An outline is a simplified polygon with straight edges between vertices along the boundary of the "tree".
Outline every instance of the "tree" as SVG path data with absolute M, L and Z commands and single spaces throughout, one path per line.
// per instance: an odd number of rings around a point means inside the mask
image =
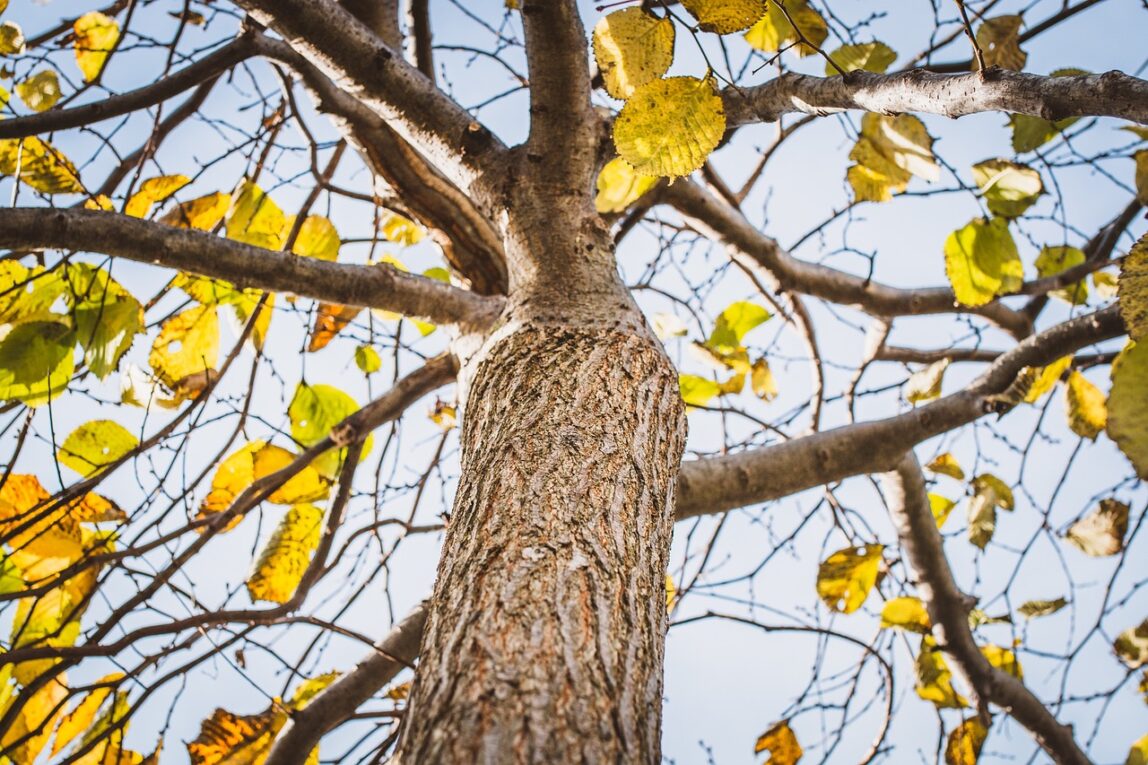
M 268 698 L 265 710 L 236 709 L 220 697 L 186 746 L 193 763 L 315 761 L 320 738 L 346 724 L 368 725 L 339 755 L 414 762 L 659 762 L 666 626 L 718 621 L 811 639 L 819 652 L 797 704 L 765 721 L 755 751 L 787 764 L 816 749 L 833 759 L 850 729 L 875 714 L 877 735 L 848 758 L 901 760 L 931 746 L 948 762 L 971 763 L 1007 715 L 1055 762 L 1082 763 L 1132 745 L 1129 763 L 1148 758 L 1148 739 L 1095 740 L 1109 708 L 1125 708 L 1148 651 L 1137 554 L 1148 473 L 1148 353 L 1142 345 L 1148 252 L 1139 213 L 1148 197 L 1148 82 L 1117 71 L 1024 73 L 1028 48 L 1103 11 L 1142 25 L 1138 3 L 933 3 L 933 22 L 900 22 L 832 0 L 647 2 L 601 12 L 568 0 L 508 0 L 504 9 L 443 2 L 437 24 L 426 0 L 259 0 L 117 3 L 25 36 L 39 10 L 0 26 L 16 94 L 0 127 L 0 163 L 13 203 L 0 212 L 0 390 L 9 438 L 0 492 L 6 642 L 0 688 L 0 747 L 11 762 L 144 762 L 134 731 L 172 732 L 191 702 L 170 690 L 210 665 L 244 676 Z M 766 188 L 797 194 L 803 180 L 770 175 L 780 153 L 805 137 L 848 194 L 839 210 L 810 197 L 814 226 L 789 249 L 769 234 Z M 813 509 L 783 501 L 793 519 L 750 575 L 725 576 L 719 536 L 730 517 L 761 526 L 770 503 L 820 490 Z M 386 630 L 384 585 L 404 549 L 442 534 L 433 594 Z M 947 227 L 945 208 L 921 200 L 940 193 L 980 213 L 908 260 L 897 230 L 914 232 L 916 204 Z M 975 165 L 934 150 L 934 132 L 961 137 L 967 123 L 939 119 L 988 114 Z M 808 573 L 806 585 L 755 592 L 755 575 L 789 549 Z M 937 736 L 891 730 L 901 709 L 933 704 Z M 1032 560 L 1046 569 L 1047 596 L 1013 605 Z M 436 401 L 434 437 L 412 406 L 453 382 L 458 398 Z M 733 609 L 699 605 L 745 583 L 752 593 Z M 370 402 L 343 391 L 351 351 Z M 910 277 L 944 268 L 946 287 L 894 286 Z M 967 531 L 949 520 L 956 486 L 964 487 Z M 235 343 L 221 356 L 220 316 L 237 318 Z M 905 57 L 875 37 L 888 32 L 925 52 Z M 615 256 L 625 241 L 644 243 L 638 268 Z M 886 223 L 876 244 L 856 232 L 870 215 Z M 836 732 L 801 727 L 803 714 L 830 715 Z M 1092 502 L 1057 503 L 1070 479 Z M 443 261 L 417 276 L 397 257 Z M 693 524 L 671 563 L 674 525 Z M 345 651 L 373 642 L 356 667 Z M 1041 648 L 1041 629 L 1069 642 Z M 934 61 L 963 47 L 968 61 Z M 414 666 L 412 685 L 391 683 Z

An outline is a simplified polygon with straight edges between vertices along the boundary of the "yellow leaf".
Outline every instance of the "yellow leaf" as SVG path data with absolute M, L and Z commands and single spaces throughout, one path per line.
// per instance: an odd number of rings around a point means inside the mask
M 886 201 L 906 188 L 911 176 L 916 176 L 931 182 L 939 179 L 939 169 L 932 151 L 933 140 L 919 119 L 910 115 L 888 116 L 868 112 L 863 116 L 861 133 L 850 154 L 850 159 L 856 163 L 846 173 L 858 201 Z
M 1055 386 L 1065 371 L 1070 366 L 1072 359 L 1071 354 L 1060 358 L 1047 366 L 1032 370 L 1031 375 L 1031 382 L 1023 399 L 1024 403 L 1035 403 Z M 1027 374 L 1031 368 L 1026 367 L 1023 374 Z
M 200 517 L 225 511 L 239 495 L 256 480 L 284 468 L 294 460 L 296 455 L 280 446 L 268 445 L 263 439 L 250 442 L 231 454 L 220 463 L 212 480 L 210 492 L 200 505 Z M 291 505 L 324 499 L 329 492 L 329 482 L 322 478 L 314 467 L 307 466 L 268 496 L 268 502 Z
M 757 360 L 754 364 L 751 371 L 751 386 L 755 394 L 763 400 L 768 402 L 774 400 L 778 394 L 778 389 L 767 360 L 763 357 Z
M 747 301 L 737 301 L 726 307 L 717 318 L 714 328 L 706 342 L 707 347 L 723 354 L 732 354 L 743 350 L 742 345 L 745 336 L 752 330 L 770 319 L 771 315 L 766 309 Z
M 957 480 L 964 480 L 965 474 L 955 456 L 948 452 L 937 456 L 924 467 L 929 470 L 935 473 L 942 474 L 953 478 Z
M 200 732 L 195 740 L 186 744 L 192 765 L 257 765 L 263 761 L 276 735 L 287 719 L 287 712 L 273 707 L 258 715 L 239 716 L 218 707 L 209 719 L 202 723 Z
M 616 157 L 605 165 L 600 172 L 596 180 L 597 193 L 595 199 L 595 206 L 597 211 L 604 214 L 621 213 L 657 184 L 658 177 L 638 174 L 628 162 L 620 157 Z
M 411 682 L 407 681 L 393 686 L 384 691 L 384 696 L 394 701 L 402 701 L 408 699 L 411 688 Z
M 404 247 L 411 246 L 421 241 L 425 235 L 425 230 L 413 221 L 397 213 L 387 211 L 379 223 L 379 229 L 386 240 Z
M 321 692 L 327 688 L 339 678 L 341 673 L 336 671 L 332 671 L 305 680 L 297 687 L 292 695 L 289 705 L 293 710 L 300 710 L 304 708 Z
M 993 644 L 980 645 L 980 652 L 993 667 L 1019 679 L 1023 679 L 1023 670 L 1013 651 Z
M 667 612 L 672 611 L 677 601 L 677 588 L 672 576 L 668 572 L 665 576 L 665 597 Z
M 915 597 L 899 597 L 887 601 L 882 608 L 880 627 L 885 628 L 901 628 L 911 632 L 928 633 L 931 629 L 931 624 L 927 610 L 923 602 Z
M 766 0 L 682 0 L 683 7 L 697 19 L 699 30 L 723 35 L 745 30 L 765 15 L 767 5 Z
M 218 360 L 219 338 L 218 313 L 214 306 L 201 305 L 183 312 L 166 321 L 153 345 L 147 361 L 161 381 L 171 389 L 178 392 L 182 381 L 215 368 Z
M 120 30 L 116 21 L 103 13 L 92 11 L 78 18 L 74 24 L 74 44 L 77 63 L 86 81 L 91 82 L 99 76 L 107 59 L 119 40 Z
M 1074 370 L 1069 377 L 1066 389 L 1066 408 L 1070 429 L 1079 436 L 1093 440 L 1105 429 L 1107 417 L 1106 397 L 1098 388 L 1085 378 L 1081 372 Z
M 768 11 L 745 35 L 748 44 L 757 49 L 769 52 L 777 52 L 792 45 L 791 50 L 799 57 L 810 55 L 816 52 L 815 46 L 820 46 L 828 36 L 828 27 L 822 16 L 815 10 L 808 6 L 807 0 L 785 0 L 784 4 L 788 17 L 776 1 L 769 3 Z
M 377 351 L 372 347 L 368 345 L 360 345 L 355 349 L 354 356 L 356 366 L 366 375 L 372 374 L 380 370 L 383 362 Z
M 65 509 L 59 508 L 48 511 L 50 496 L 35 475 L 11 474 L 0 488 L 0 534 L 7 536 L 6 542 L 14 552 L 8 558 L 21 569 L 25 580 L 34 581 L 47 577 L 65 568 L 83 555 L 83 539 L 78 519 Z
M 1131 341 L 1114 361 L 1111 371 L 1112 383 L 1107 404 L 1108 409 L 1107 434 L 1128 458 L 1141 479 L 1148 479 L 1148 341 L 1138 343 Z
M 1090 513 L 1070 526 L 1065 535 L 1066 539 L 1089 556 L 1100 557 L 1115 555 L 1124 550 L 1124 539 L 1127 533 L 1129 522 L 1129 506 L 1112 498 L 1107 498 L 1100 501 L 1099 506 Z
M 82 263 L 73 263 L 66 270 L 67 289 L 64 296 L 69 304 L 78 341 L 85 352 L 85 361 L 92 372 L 102 380 L 115 371 L 123 355 L 129 350 L 137 335 L 145 332 L 144 313 L 140 302 L 118 282 L 111 278 L 105 270 Z
M 956 692 L 952 684 L 952 674 L 932 635 L 924 635 L 915 664 L 917 679 L 916 692 L 920 698 L 932 702 L 939 708 L 960 708 L 968 705 L 967 700 Z
M 57 457 L 60 462 L 85 477 L 95 474 L 128 454 L 139 445 L 139 439 L 120 424 L 110 420 L 92 420 L 78 427 L 71 432 L 57 451 Z
M 279 206 L 253 182 L 244 179 L 226 220 L 226 231 L 228 238 L 255 246 L 273 250 L 281 250 L 288 232 L 286 217 Z
M 759 754 L 766 751 L 770 752 L 770 758 L 766 761 L 766 765 L 793 765 L 801 759 L 804 752 L 795 734 L 789 725 L 788 719 L 775 724 L 759 737 L 755 743 L 754 753 Z
M 595 25 L 592 37 L 594 55 L 607 92 L 614 99 L 627 99 L 637 87 L 663 76 L 672 62 L 675 36 L 674 23 L 668 18 L 659 18 L 637 6 L 609 13 Z
M 308 352 L 315 352 L 327 346 L 334 337 L 360 313 L 361 308 L 327 303 L 320 303 L 307 349 Z
M 1139 341 L 1148 336 L 1148 234 L 1144 234 L 1133 246 L 1123 260 L 1118 281 L 1119 308 L 1126 327 L 1132 340 Z M 1100 274 L 1094 274 L 1094 278 Z
M 1064 608 L 1068 603 L 1067 599 L 1061 597 L 1051 600 L 1031 600 L 1024 603 L 1017 609 L 1019 613 L 1029 619 L 1040 617 L 1053 614 Z
M 951 362 L 947 357 L 912 374 L 905 384 L 904 394 L 906 400 L 915 404 L 940 398 L 944 373 Z
M 191 182 L 189 177 L 182 175 L 166 175 L 148 179 L 141 184 L 139 190 L 130 197 L 125 206 L 124 213 L 129 216 L 136 217 L 146 217 L 154 204 L 164 201 L 177 191 Z
M 62 711 L 63 702 L 68 692 L 61 675 L 49 681 L 35 692 L 27 701 L 9 728 L 0 734 L 0 749 L 5 750 L 8 758 L 16 765 L 30 765 L 44 749 L 52 733 L 52 728 Z
M 324 510 L 310 504 L 298 504 L 290 509 L 273 532 L 263 549 L 247 582 L 247 589 L 253 601 L 268 601 L 281 604 L 288 602 L 294 594 L 310 561 L 312 555 L 320 540 L 323 528 Z
M 455 407 L 437 399 L 434 407 L 430 410 L 429 415 L 430 419 L 443 430 L 447 431 L 455 427 L 457 423 L 457 412 Z
M 721 386 L 712 380 L 695 375 L 687 374 L 679 374 L 679 381 L 680 391 L 684 402 L 689 406 L 705 406 L 715 397 L 721 393 Z
M 1007 218 L 1016 218 L 1023 214 L 1031 205 L 1035 203 L 1044 190 L 1040 173 L 1028 166 L 1001 159 L 995 159 L 978 163 L 972 167 L 973 177 L 977 185 L 981 190 L 990 212 L 996 215 Z
M 847 614 L 855 611 L 862 606 L 876 583 L 881 565 L 884 546 L 875 544 L 848 548 L 835 552 L 820 564 L 817 579 L 817 592 L 822 601 L 832 610 Z
M 84 201 L 83 207 L 88 210 L 115 211 L 115 206 L 111 199 L 106 194 L 99 194 L 92 198 L 88 199 Z
M 326 217 L 315 215 L 310 215 L 303 221 L 291 251 L 302 256 L 313 257 L 321 260 L 336 261 L 341 243 L 339 235 L 332 222 Z M 286 230 L 290 231 L 294 223 L 294 216 L 286 223 Z
M 61 96 L 61 92 L 57 74 L 54 70 L 45 69 L 16 84 L 15 91 L 29 108 L 37 112 L 45 111 L 55 105 Z
M 64 154 L 47 142 L 33 136 L 21 139 L 10 139 L 0 140 L 0 175 L 19 176 L 20 180 L 36 190 L 46 194 L 82 193 L 84 189 L 74 165 Z
M 990 302 L 995 296 L 1019 290 L 1023 280 L 1023 266 L 1006 220 L 995 218 L 989 221 L 977 219 L 949 235 L 944 246 L 946 271 L 958 302 L 967 306 L 979 306 Z
M 1114 642 L 1114 650 L 1120 660 L 1131 669 L 1136 669 L 1148 663 L 1148 620 L 1144 620 L 1139 626 L 1129 628 L 1120 633 Z
M 725 132 L 724 107 L 712 81 L 688 77 L 674 77 L 650 82 L 636 89 L 619 114 L 614 125 L 614 139 L 619 154 L 641 174 L 671 177 L 685 176 L 700 168 L 708 156 L 717 146 Z
M 91 727 L 97 713 L 114 691 L 116 686 L 125 676 L 123 672 L 116 672 L 104 676 L 91 685 L 97 686 L 85 696 L 75 708 L 62 719 L 56 729 L 56 733 L 51 750 L 51 755 L 54 756 L 61 751 L 79 735 Z
M 989 19 L 983 22 L 976 32 L 976 41 L 982 52 L 986 66 L 996 66 L 1017 71 L 1022 70 L 1027 59 L 1027 54 L 1019 48 L 1019 32 L 1022 22 L 1020 15 L 1006 15 Z M 974 57 L 973 66 L 974 71 L 978 68 L 977 62 Z
M 947 498 L 941 495 L 933 493 L 928 493 L 928 498 L 931 512 L 938 528 L 942 527 L 951 513 L 956 504 L 953 500 Z
M 978 761 L 981 750 L 988 734 L 987 730 L 979 718 L 974 717 L 965 720 L 951 732 L 948 738 L 945 753 L 945 759 L 946 765 L 975 765 Z
M 221 222 L 231 205 L 231 194 L 216 192 L 178 205 L 159 219 L 162 223 L 183 228 L 191 228 L 201 230 L 211 230 Z
M 1133 156 L 1135 163 L 1135 184 L 1137 191 L 1137 199 L 1143 204 L 1148 204 L 1148 150 L 1142 150 L 1135 153 Z
M 0 26 L 0 55 L 18 55 L 24 52 L 26 43 L 22 29 L 18 24 L 12 21 L 4 21 Z

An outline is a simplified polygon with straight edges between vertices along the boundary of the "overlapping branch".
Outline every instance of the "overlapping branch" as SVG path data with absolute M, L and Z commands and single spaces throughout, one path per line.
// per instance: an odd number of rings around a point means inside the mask
M 101 253 L 229 281 L 239 286 L 286 292 L 334 303 L 391 310 L 445 324 L 465 324 L 478 328 L 490 323 L 501 307 L 501 298 L 487 297 L 420 276 L 403 273 L 389 266 L 364 266 L 335 263 L 263 249 L 201 232 L 101 211 L 36 208 L 0 209 L 0 246 L 15 250 L 52 248 Z
M 939 645 L 972 689 L 977 698 L 982 717 L 988 717 L 987 704 L 992 703 L 1004 709 L 1031 733 L 1037 742 L 1055 762 L 1065 765 L 1087 765 L 1091 762 L 1075 741 L 1071 727 L 1060 723 L 1042 703 L 1019 679 L 992 666 L 981 652 L 969 627 L 969 612 L 974 602 L 958 588 L 944 551 L 943 541 L 931 510 L 923 475 L 915 455 L 910 451 L 903 456 L 893 471 L 883 475 L 883 481 L 890 512 L 904 552 L 918 578 L 917 589 L 926 606 Z

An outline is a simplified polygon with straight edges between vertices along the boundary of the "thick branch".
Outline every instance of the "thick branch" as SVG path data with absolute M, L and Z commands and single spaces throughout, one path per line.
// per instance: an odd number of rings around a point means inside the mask
M 295 765 L 304 761 L 325 733 L 345 721 L 380 689 L 394 678 L 401 670 L 412 665 L 417 657 L 426 618 L 426 604 L 421 602 L 351 670 L 318 694 L 307 707 L 294 713 L 280 731 L 267 756 L 264 765 Z
M 403 204 L 412 215 L 428 226 L 451 266 L 469 281 L 473 290 L 482 294 L 505 293 L 507 280 L 505 258 L 500 237 L 472 200 L 449 181 L 376 114 L 347 93 L 284 42 L 260 35 L 255 38 L 255 44 L 261 53 L 282 62 L 297 73 L 321 110 L 331 115 L 344 134 L 359 151 L 370 168 L 402 197 Z
M 1148 82 L 1116 71 L 1100 74 L 1059 77 L 1049 77 L 991 68 L 981 72 L 962 74 L 938 74 L 919 69 L 885 75 L 856 70 L 844 76 L 826 78 L 788 73 L 762 85 L 749 88 L 729 88 L 723 93 L 729 127 L 775 119 L 787 112 L 822 114 L 854 108 L 886 114 L 909 112 L 931 113 L 954 117 L 989 111 L 1013 112 L 1054 120 L 1077 116 L 1111 116 L 1148 125 Z
M 365 266 L 342 264 L 262 249 L 201 232 L 101 211 L 36 208 L 0 209 L 0 247 L 15 249 L 57 248 L 100 253 L 226 280 L 241 286 L 293 293 L 328 302 L 391 310 L 441 323 L 465 323 L 481 327 L 493 319 L 501 305 L 500 299 L 481 296 L 428 278 L 403 273 L 387 266 Z
M 833 302 L 856 307 L 870 314 L 883 317 L 961 312 L 974 313 L 985 317 L 1018 338 L 1028 336 L 1033 328 L 1025 315 L 997 302 L 974 308 L 958 306 L 952 289 L 943 288 L 899 289 L 828 267 L 802 261 L 789 254 L 774 240 L 762 234 L 737 210 L 693 183 L 679 180 L 665 189 L 665 200 L 711 235 L 732 247 L 734 259 L 775 285 Z
M 507 148 L 488 130 L 439 89 L 424 74 L 403 60 L 401 53 L 388 47 L 375 33 L 334 0 L 239 0 L 238 4 L 259 21 L 282 35 L 288 43 L 351 95 L 373 109 L 465 192 L 472 192 L 476 181 L 485 175 L 488 185 L 501 176 L 501 162 Z
M 1042 366 L 1085 346 L 1122 335 L 1125 330 L 1117 308 L 1113 306 L 1063 323 L 1030 337 L 997 358 L 979 378 L 962 390 L 908 412 L 882 420 L 847 425 L 783 443 L 737 454 L 683 463 L 678 482 L 677 519 L 720 512 L 783 497 L 851 476 L 888 471 L 908 449 L 923 441 L 972 422 L 990 411 L 988 398 L 1007 389 L 1024 366 Z
M 60 130 L 91 125 L 104 120 L 153 106 L 212 79 L 254 54 L 250 37 L 242 36 L 183 69 L 144 87 L 92 103 L 65 109 L 47 111 L 0 121 L 0 139 L 20 138 Z
M 943 541 L 930 508 L 923 474 L 916 458 L 910 450 L 898 463 L 895 470 L 882 476 L 889 508 L 905 554 L 918 577 L 917 588 L 926 606 L 939 644 L 974 691 L 981 704 L 992 703 L 1004 709 L 1031 733 L 1038 743 L 1055 762 L 1070 765 L 1085 765 L 1091 762 L 1074 740 L 1072 728 L 1059 722 L 1019 679 L 993 667 L 982 654 L 969 627 L 968 616 L 972 601 L 958 588 L 944 551 Z

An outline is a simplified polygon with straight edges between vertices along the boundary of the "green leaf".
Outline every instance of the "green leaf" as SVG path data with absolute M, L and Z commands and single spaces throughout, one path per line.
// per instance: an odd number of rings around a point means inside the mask
M 0 342 L 0 399 L 22 401 L 32 407 L 41 405 L 60 395 L 69 383 L 74 370 L 75 333 L 69 325 L 54 321 L 32 321 L 15 326 Z
M 722 352 L 733 352 L 741 348 L 744 337 L 753 329 L 770 319 L 771 315 L 767 310 L 751 302 L 740 301 L 728 305 L 718 317 L 706 345 L 710 348 Z
M 999 218 L 988 221 L 976 219 L 950 235 L 945 244 L 946 271 L 958 302 L 967 306 L 985 305 L 998 295 L 1009 293 L 1019 289 L 1023 281 L 1023 267 L 1014 241 L 1005 221 Z
M 820 598 L 831 610 L 846 614 L 854 612 L 861 607 L 875 585 L 880 571 L 884 546 L 875 544 L 845 548 L 834 553 L 820 564 L 817 579 L 817 591 Z
M 1084 262 L 1086 258 L 1085 253 L 1078 248 L 1066 246 L 1049 246 L 1042 249 L 1035 262 L 1038 274 L 1042 278 L 1053 276 Z M 1087 282 L 1082 280 L 1064 288 L 1052 291 L 1049 294 L 1074 305 L 1082 305 L 1087 302 L 1088 294 Z
M 85 352 L 85 362 L 96 376 L 103 380 L 117 368 L 120 360 L 132 345 L 135 337 L 145 331 L 143 307 L 132 295 L 102 269 L 80 263 L 73 263 L 67 268 L 68 297 L 78 342 Z
M 941 394 L 944 374 L 950 363 L 950 359 L 945 358 L 912 374 L 905 384 L 904 393 L 905 399 L 911 403 L 925 402 L 939 398 Z
M 620 157 L 616 157 L 605 165 L 599 173 L 596 183 L 597 193 L 595 199 L 596 210 L 601 214 L 621 213 L 657 184 L 658 177 L 638 174 L 626 160 Z
M 1141 479 L 1148 479 L 1148 342 L 1138 343 L 1131 341 L 1114 361 L 1111 370 L 1112 383 L 1107 404 L 1108 409 L 1107 434 L 1128 458 Z
M 1097 557 L 1116 555 L 1124 549 L 1124 539 L 1128 531 L 1129 519 L 1129 506 L 1112 498 L 1107 498 L 1100 501 L 1099 506 L 1083 518 L 1071 524 L 1064 537 L 1088 556 Z
M 777 52 L 787 48 L 800 58 L 817 52 L 813 46 L 820 46 L 828 36 L 828 27 L 823 17 L 814 9 L 809 6 L 807 0 L 786 0 L 785 5 L 788 17 L 775 2 L 768 4 L 768 12 L 752 27 L 745 33 L 745 38 L 749 45 L 759 50 L 770 52 Z
M 291 426 L 291 435 L 294 440 L 306 447 L 312 446 L 328 436 L 332 428 L 345 418 L 359 410 L 360 406 L 351 396 L 335 387 L 323 384 L 311 385 L 301 381 L 296 389 L 288 410 Z
M 1022 70 L 1027 59 L 1027 54 L 1019 48 L 1019 32 L 1023 19 L 1018 15 L 1006 15 L 989 19 L 983 22 L 976 32 L 976 41 L 982 52 L 986 66 L 994 66 L 1018 71 Z M 975 58 L 972 66 L 974 70 L 978 68 Z
M 843 45 L 828 55 L 837 66 L 827 62 L 825 68 L 825 72 L 827 76 L 839 75 L 838 67 L 846 72 L 860 70 L 883 74 L 897 58 L 896 52 L 883 42 L 876 41 L 868 43 Z
M 42 112 L 54 106 L 61 97 L 61 92 L 58 77 L 55 71 L 51 69 L 45 69 L 30 76 L 15 86 L 15 91 L 29 108 L 36 112 Z
M 372 347 L 368 345 L 360 345 L 355 349 L 354 356 L 355 362 L 358 368 L 365 374 L 371 374 L 378 371 L 381 367 L 381 359 L 377 351 Z
M 324 510 L 311 504 L 297 504 L 289 510 L 275 529 L 263 548 L 247 581 L 247 588 L 252 601 L 266 601 L 282 604 L 287 603 L 295 593 L 321 537 L 323 529 Z
M 119 40 L 120 28 L 114 19 L 100 12 L 92 11 L 78 18 L 73 25 L 75 53 L 78 65 L 86 81 L 90 82 L 96 79 L 102 71 L 107 59 Z
M 1069 603 L 1063 596 L 1052 600 L 1032 600 L 1024 602 L 1018 609 L 1019 613 L 1029 619 L 1041 617 L 1053 614 L 1064 608 Z
M 1144 234 L 1132 247 L 1123 260 L 1118 281 L 1119 310 L 1132 340 L 1139 341 L 1148 336 L 1148 234 Z
M 1001 159 L 994 159 L 975 164 L 972 169 L 974 180 L 981 190 L 990 211 L 995 215 L 1007 218 L 1016 218 L 1023 214 L 1031 205 L 1035 203 L 1044 190 L 1040 173 L 1028 166 Z
M 627 99 L 639 86 L 663 76 L 672 62 L 675 37 L 674 23 L 668 18 L 659 18 L 639 7 L 631 7 L 607 14 L 595 25 L 592 36 L 593 51 L 607 93 L 615 99 Z
M 614 140 L 618 152 L 640 174 L 671 177 L 685 176 L 700 168 L 724 135 L 726 124 L 723 105 L 712 80 L 689 77 L 673 77 L 651 81 L 636 89 L 619 114 L 614 124 Z
M 73 430 L 59 447 L 57 457 L 60 462 L 85 477 L 95 474 L 127 455 L 139 445 L 139 439 L 120 424 L 111 420 L 92 420 Z
M 1106 396 L 1099 389 L 1085 378 L 1081 372 L 1074 370 L 1069 376 L 1066 388 L 1066 410 L 1070 429 L 1079 436 L 1093 440 L 1105 429 L 1107 418 Z

